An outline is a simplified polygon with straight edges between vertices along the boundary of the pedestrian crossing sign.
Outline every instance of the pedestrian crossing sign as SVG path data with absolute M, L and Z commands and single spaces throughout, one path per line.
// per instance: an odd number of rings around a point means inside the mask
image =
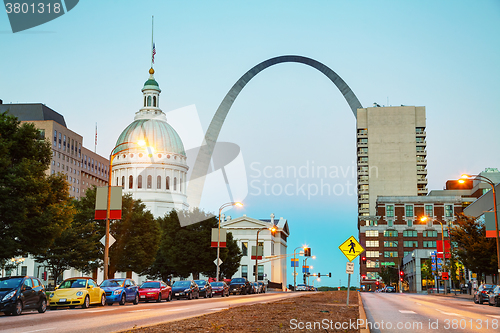
M 338 247 L 341 251 L 347 258 L 350 262 L 360 255 L 360 254 L 364 252 L 365 250 L 354 237 L 353 235 L 349 238 L 343 243 Z

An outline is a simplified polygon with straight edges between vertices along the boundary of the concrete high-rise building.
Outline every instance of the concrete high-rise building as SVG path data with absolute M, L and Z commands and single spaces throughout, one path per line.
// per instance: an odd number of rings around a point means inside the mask
M 375 107 L 357 109 L 357 155 L 358 177 L 358 216 L 367 226 L 371 217 L 376 215 L 376 204 L 377 196 L 414 196 L 427 194 L 426 131 L 425 107 L 406 106 L 394 107 L 380 107 L 376 103 Z

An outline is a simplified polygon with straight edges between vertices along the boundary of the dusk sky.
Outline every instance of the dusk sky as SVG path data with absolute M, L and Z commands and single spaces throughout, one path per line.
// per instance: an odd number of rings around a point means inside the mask
M 5 103 L 42 103 L 64 115 L 68 128 L 84 137 L 84 146 L 93 151 L 96 122 L 98 127 L 98 154 L 108 157 L 122 130 L 126 128 L 142 105 L 142 88 L 149 75 L 151 48 L 151 16 L 154 15 L 155 77 L 162 90 L 160 107 L 167 115 L 167 119 L 179 133 L 187 149 L 198 145 L 220 103 L 233 84 L 248 70 L 262 61 L 281 55 L 299 55 L 315 59 L 332 69 L 348 84 L 364 107 L 380 104 L 426 106 L 427 121 L 428 190 L 442 189 L 448 179 L 457 179 L 462 173 L 478 173 L 489 167 L 500 166 L 500 0 L 450 1 L 292 1 L 107 1 L 85 0 L 61 17 L 23 32 L 12 33 L 7 14 L 0 14 L 0 98 Z M 353 234 L 357 239 L 356 152 L 355 117 L 342 95 L 332 82 L 314 68 L 294 62 L 270 67 L 259 74 L 245 87 L 232 106 L 218 140 L 238 144 L 244 165 L 235 171 L 236 178 L 249 186 L 240 199 L 245 203 L 244 209 L 227 211 L 233 218 L 244 214 L 256 218 L 269 218 L 271 213 L 288 220 L 290 231 L 288 250 L 308 243 L 317 259 L 309 260 L 314 272 L 332 273 L 332 278 L 322 278 L 320 285 L 346 285 L 345 258 L 337 247 Z M 226 197 L 207 198 L 205 193 L 203 209 L 216 213 Z M 359 285 L 358 262 L 356 258 L 351 284 Z M 315 187 L 335 189 L 336 193 L 314 192 Z M 328 174 L 312 174 L 320 168 L 329 170 Z M 293 283 L 292 269 L 288 268 L 288 283 Z M 287 184 L 290 195 L 283 192 Z

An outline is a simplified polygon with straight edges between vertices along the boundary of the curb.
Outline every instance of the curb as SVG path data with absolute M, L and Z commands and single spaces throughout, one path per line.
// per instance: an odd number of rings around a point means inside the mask
M 360 329 L 360 333 L 370 333 L 370 331 L 367 327 L 366 322 L 367 324 L 367 319 L 362 300 L 360 291 L 359 293 L 358 291 L 358 301 L 359 317 L 363 322 L 362 326 L 358 329 Z

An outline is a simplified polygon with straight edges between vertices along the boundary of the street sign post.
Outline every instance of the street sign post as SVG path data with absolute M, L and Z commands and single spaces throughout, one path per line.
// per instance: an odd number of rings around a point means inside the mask
M 362 253 L 366 250 L 359 244 L 359 243 L 354 236 L 351 236 L 343 243 L 339 246 L 340 251 L 344 254 L 349 261 L 346 265 L 346 272 L 348 276 L 347 296 L 347 300 L 346 305 L 349 305 L 350 281 L 351 275 L 354 271 L 354 263 L 351 262 Z

